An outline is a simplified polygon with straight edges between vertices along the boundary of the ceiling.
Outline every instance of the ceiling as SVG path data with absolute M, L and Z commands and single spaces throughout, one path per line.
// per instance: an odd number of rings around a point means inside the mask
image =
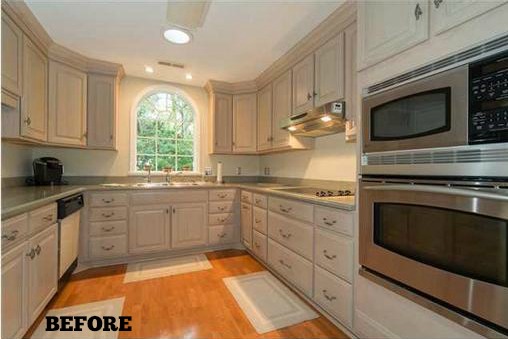
M 193 41 L 186 45 L 173 45 L 165 41 L 162 36 L 163 27 L 169 25 L 166 21 L 167 2 L 158 0 L 147 1 L 119 0 L 86 1 L 70 0 L 27 0 L 27 4 L 49 34 L 57 43 L 89 57 L 119 63 L 124 66 L 126 74 L 130 75 L 201 86 L 209 79 L 233 82 L 253 79 L 280 57 L 336 9 L 341 1 L 280 1 L 275 2 L 251 1 L 236 2 L 216 1 L 211 3 L 203 26 L 193 32 Z M 157 65 L 158 60 L 185 64 L 185 70 Z M 144 65 L 152 66 L 156 71 L 150 75 L 144 71 Z M 185 73 L 191 73 L 194 77 L 190 81 L 185 79 Z

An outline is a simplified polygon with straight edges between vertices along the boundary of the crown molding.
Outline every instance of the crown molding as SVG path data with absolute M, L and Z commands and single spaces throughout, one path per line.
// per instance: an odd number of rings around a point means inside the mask
M 241 94 L 252 93 L 257 92 L 258 88 L 255 81 L 245 81 L 233 83 L 215 80 L 209 80 L 204 87 L 207 92 L 211 94 L 217 92 L 227 94 Z

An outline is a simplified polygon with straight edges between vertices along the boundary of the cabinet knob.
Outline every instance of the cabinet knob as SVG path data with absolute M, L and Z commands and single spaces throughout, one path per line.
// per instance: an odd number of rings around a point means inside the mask
M 15 240 L 19 232 L 18 230 L 13 230 L 9 235 L 5 234 L 7 235 L 2 235 L 2 239 L 7 239 L 5 240 L 11 241 Z
M 423 13 L 422 9 L 421 8 L 419 3 L 417 3 L 415 7 L 414 14 L 417 21 L 419 20 Z
M 26 256 L 28 256 L 32 261 L 35 258 L 36 254 L 35 255 L 35 250 L 32 248 L 29 253 L 26 254 Z
M 30 117 L 26 117 L 28 118 L 24 119 L 25 124 L 28 126 L 30 126 L 31 122 L 31 121 Z
M 307 95 L 307 99 L 308 101 L 312 99 L 312 96 L 309 92 Z
M 436 9 L 438 9 L 443 1 L 444 0 L 434 0 L 433 2 Z
M 35 249 L 35 252 L 37 256 L 40 255 L 41 251 L 41 249 L 40 245 L 37 245 Z

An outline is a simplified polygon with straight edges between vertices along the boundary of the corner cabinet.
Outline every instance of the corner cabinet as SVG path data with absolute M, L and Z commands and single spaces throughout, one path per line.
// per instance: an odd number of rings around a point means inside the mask
M 233 153 L 256 153 L 257 147 L 257 97 L 256 93 L 251 93 L 247 94 L 243 94 L 233 95 Z
M 12 21 L 8 16 L 2 13 L 1 21 L 2 23 L 1 27 L 2 33 L 1 32 L 2 55 L 1 65 L 2 85 L 2 89 L 7 91 L 16 96 L 20 97 L 22 93 L 22 56 L 23 36 L 22 32 Z
M 275 149 L 289 145 L 290 133 L 286 130 L 280 128 L 280 124 L 281 120 L 287 118 L 291 115 L 292 101 L 292 75 L 291 70 L 289 70 L 274 81 L 272 86 L 273 90 L 273 107 L 272 130 L 272 145 Z
M 270 83 L 269 85 L 265 86 L 262 90 L 258 92 L 258 114 L 257 119 L 258 119 L 257 142 L 257 150 L 262 151 L 270 149 L 272 145 L 272 86 Z
M 170 205 L 151 205 L 149 206 L 135 206 L 130 208 L 129 233 L 129 253 L 141 253 L 156 252 L 166 250 L 170 248 Z
M 207 203 L 180 203 L 172 206 L 172 248 L 184 248 L 205 245 L 208 243 L 208 222 Z
M 118 97 L 118 82 L 117 77 L 97 74 L 89 74 L 87 81 L 87 132 L 87 145 L 89 148 L 104 149 L 116 149 L 116 126 Z
M 233 106 L 233 98 L 231 94 L 214 93 L 210 93 L 210 126 L 211 128 L 209 132 L 211 137 L 210 144 L 210 153 L 215 154 L 227 154 L 232 152 L 233 111 L 232 113 Z

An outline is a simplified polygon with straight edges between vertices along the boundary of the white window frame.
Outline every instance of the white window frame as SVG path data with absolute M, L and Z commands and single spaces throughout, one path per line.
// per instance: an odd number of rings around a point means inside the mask
M 154 86 L 150 86 L 139 93 L 134 100 L 131 108 L 130 117 L 130 142 L 129 175 L 134 176 L 145 176 L 147 171 L 140 171 L 136 169 L 137 151 L 136 143 L 137 139 L 137 109 L 140 102 L 147 97 L 156 93 L 163 92 L 175 94 L 182 96 L 190 105 L 194 113 L 194 143 L 193 166 L 193 171 L 182 172 L 189 175 L 200 175 L 201 166 L 200 157 L 201 142 L 200 133 L 201 116 L 193 99 L 183 90 L 177 87 L 169 85 L 158 85 Z M 162 171 L 153 171 L 150 173 L 154 176 L 163 176 L 167 174 Z

